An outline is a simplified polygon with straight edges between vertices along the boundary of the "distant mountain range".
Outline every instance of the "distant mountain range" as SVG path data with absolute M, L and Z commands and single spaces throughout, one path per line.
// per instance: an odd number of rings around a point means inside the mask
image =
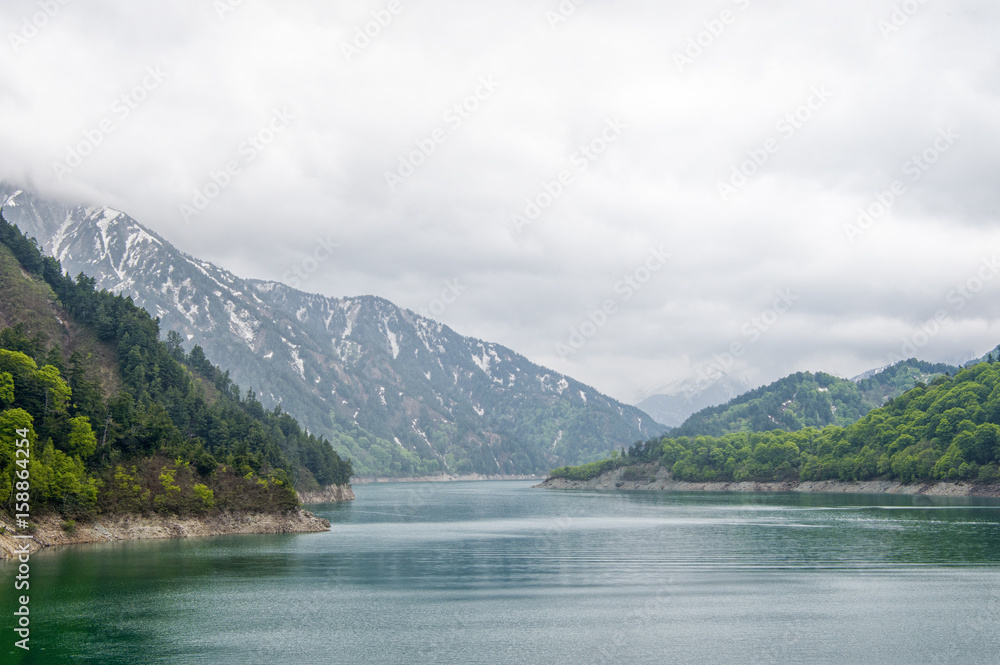
M 944 374 L 956 374 L 959 370 L 992 359 L 1000 359 L 1000 345 L 990 352 L 957 365 L 910 360 L 869 370 L 849 380 L 822 373 L 799 372 L 752 390 L 748 383 L 725 374 L 703 386 L 694 380 L 679 381 L 656 387 L 664 394 L 653 394 L 636 405 L 670 428 L 670 436 L 701 435 L 721 436 L 726 433 L 741 431 L 798 430 L 807 427 L 823 427 L 830 424 L 849 425 L 920 382 L 927 383 Z
M 721 435 L 742 431 L 799 430 L 808 427 L 822 428 L 828 425 L 847 426 L 859 420 L 869 412 L 911 389 L 921 382 L 928 383 L 938 376 L 958 373 L 960 367 L 944 364 L 935 364 L 911 359 L 882 369 L 864 373 L 852 381 L 823 373 L 799 372 L 762 387 L 747 392 L 724 404 L 703 409 L 693 414 L 680 426 L 670 432 L 671 436 Z
M 651 395 L 638 402 L 637 406 L 653 417 L 657 422 L 672 428 L 680 426 L 693 414 L 705 408 L 726 403 L 751 389 L 750 385 L 745 382 L 727 375 L 723 375 L 704 386 L 691 379 L 675 382 L 657 387 L 658 394 Z
M 489 475 L 542 474 L 556 466 L 581 463 L 604 457 L 610 450 L 659 435 L 665 429 L 642 410 L 618 402 L 579 382 L 533 363 L 508 348 L 458 334 L 446 326 L 374 296 L 336 298 L 306 293 L 280 283 L 241 278 L 211 263 L 185 254 L 126 214 L 109 208 L 64 205 L 0 183 L 4 217 L 36 240 L 42 250 L 60 260 L 65 270 L 94 277 L 97 287 L 128 296 L 160 320 L 162 331 L 176 331 L 187 350 L 200 344 L 210 361 L 229 371 L 234 382 L 254 389 L 265 408 L 279 404 L 313 433 L 330 439 L 337 451 L 352 458 L 357 476 L 415 476 L 468 473 Z

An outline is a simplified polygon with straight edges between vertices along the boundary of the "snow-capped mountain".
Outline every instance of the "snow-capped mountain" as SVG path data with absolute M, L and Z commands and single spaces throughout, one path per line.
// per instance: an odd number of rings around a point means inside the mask
M 312 431 L 330 439 L 339 450 L 353 457 L 358 475 L 399 476 L 447 473 L 514 474 L 544 473 L 552 467 L 602 458 L 609 450 L 656 436 L 663 429 L 641 410 L 617 402 L 576 381 L 535 364 L 506 347 L 459 335 L 446 326 L 372 296 L 337 298 L 305 293 L 279 283 L 246 279 L 184 253 L 124 213 L 104 207 L 65 206 L 0 183 L 4 217 L 30 235 L 72 275 L 82 272 L 96 279 L 97 286 L 128 296 L 161 320 L 162 332 L 177 331 L 188 349 L 197 344 L 241 386 L 254 389 L 266 407 L 279 404 Z

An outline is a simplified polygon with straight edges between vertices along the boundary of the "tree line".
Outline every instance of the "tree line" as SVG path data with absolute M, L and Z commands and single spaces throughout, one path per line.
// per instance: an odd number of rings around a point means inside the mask
M 1000 365 L 991 359 L 960 371 L 955 376 L 941 375 L 926 386 L 923 382 L 848 426 L 809 427 L 793 432 L 775 430 L 758 432 L 744 431 L 717 436 L 691 436 L 669 437 L 636 443 L 604 460 L 577 467 L 562 467 L 549 475 L 582 481 L 622 467 L 633 481 L 652 475 L 658 467 L 668 469 L 674 479 L 699 482 L 718 481 L 896 480 L 905 483 L 945 480 L 990 483 L 1000 481 Z

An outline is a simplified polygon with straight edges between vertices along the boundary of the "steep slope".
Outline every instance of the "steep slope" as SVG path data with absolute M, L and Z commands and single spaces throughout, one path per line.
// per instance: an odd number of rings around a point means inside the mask
M 188 256 L 123 213 L 105 208 L 69 207 L 39 200 L 27 193 L 0 184 L 5 216 L 37 238 L 41 246 L 73 274 L 83 272 L 94 277 L 98 287 L 128 296 L 160 320 L 162 329 L 180 332 L 186 347 L 201 345 L 212 362 L 230 368 L 234 382 L 256 388 L 265 408 L 279 404 L 314 433 L 329 438 L 338 450 L 352 457 L 358 476 L 397 476 L 451 473 L 514 474 L 541 473 L 554 465 L 584 462 L 602 457 L 611 449 L 660 434 L 663 429 L 639 409 L 619 403 L 574 380 L 534 364 L 508 348 L 456 334 L 452 329 L 375 297 L 333 298 L 303 293 L 282 284 L 243 279 L 207 262 Z
M 0 505 L 12 510 L 14 481 L 30 481 L 32 512 L 54 511 L 91 518 L 97 513 L 207 514 L 231 509 L 264 512 L 294 511 L 298 504 L 294 489 L 331 491 L 332 485 L 346 486 L 351 474 L 351 463 L 338 457 L 327 442 L 304 433 L 288 414 L 263 410 L 251 392 L 244 398 L 224 373 L 207 363 L 197 349 L 190 356 L 160 341 L 157 322 L 126 298 L 93 290 L 93 279 L 65 277 L 57 260 L 41 256 L 38 249 L 0 216 L 0 322 L 0 427 L 6 434 L 6 444 L 0 447 Z M 29 455 L 15 454 L 13 432 Z
M 56 347 L 69 358 L 76 354 L 78 371 L 82 371 L 87 380 L 103 385 L 105 398 L 121 388 L 121 377 L 117 370 L 114 352 L 105 344 L 100 343 L 93 331 L 77 324 L 59 304 L 54 293 L 43 281 L 31 278 L 7 248 L 0 243 L 0 293 L 2 297 L 0 304 L 0 330 L 19 326 L 28 333 L 36 345 L 52 348 Z
M 744 394 L 723 405 L 704 409 L 694 414 L 678 428 L 671 432 L 671 436 L 716 436 L 743 431 L 761 432 L 774 430 L 795 431 L 808 427 L 822 428 L 828 425 L 847 426 L 859 420 L 869 412 L 917 385 L 946 373 L 955 374 L 960 368 L 943 364 L 934 364 L 912 359 L 859 377 L 856 381 L 843 379 L 824 373 L 799 372 Z

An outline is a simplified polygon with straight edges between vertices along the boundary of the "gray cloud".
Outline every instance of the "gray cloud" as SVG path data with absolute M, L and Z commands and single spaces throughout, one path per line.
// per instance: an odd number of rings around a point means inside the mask
M 628 401 L 647 386 L 690 375 L 740 341 L 747 347 L 732 371 L 760 383 L 797 370 L 824 370 L 850 375 L 878 365 L 941 307 L 951 322 L 919 350 L 929 360 L 955 360 L 993 347 L 998 340 L 997 279 L 956 310 L 948 294 L 997 248 L 1000 49 L 995 39 L 1000 9 L 984 0 L 924 4 L 886 37 L 895 2 L 719 2 L 708 5 L 630 1 L 582 3 L 566 20 L 549 25 L 558 2 L 487 5 L 399 0 L 403 9 L 386 20 L 387 1 L 345 7 L 314 1 L 243 0 L 220 18 L 211 2 L 177 2 L 148 7 L 112 0 L 67 3 L 16 50 L 11 41 L 39 9 L 37 1 L 13 0 L 0 11 L 6 42 L 0 49 L 0 176 L 34 185 L 44 193 L 107 203 L 123 209 L 185 250 L 246 276 L 285 281 L 320 242 L 336 242 L 337 251 L 308 274 L 300 288 L 332 295 L 377 294 L 418 311 L 430 307 L 448 280 L 458 280 L 464 292 L 437 316 L 460 331 L 500 342 Z M 610 298 L 618 309 L 580 349 L 562 358 L 556 348 Z M 662 245 L 672 258 L 626 301 L 615 286 Z M 769 309 L 779 289 L 790 289 L 800 299 L 752 342 L 743 327 Z M 906 165 L 949 126 L 961 137 L 915 180 Z M 847 228 L 898 179 L 906 188 L 862 234 L 851 235 Z M 108 118 L 113 125 L 76 168 L 59 178 L 53 170 Z M 181 211 L 233 161 L 239 169 L 189 223 Z M 548 203 L 520 233 L 511 216 L 524 213 L 530 201 Z M 724 200 L 718 190 L 741 167 L 754 172 Z M 400 172 L 400 159 L 420 164 L 393 189 L 385 173 Z M 377 18 L 384 22 L 368 45 L 354 32 Z M 154 87 L 133 95 L 153 67 L 166 74 Z M 625 127 L 604 147 L 601 132 L 617 118 Z M 267 134 L 276 111 L 294 116 L 282 130 Z M 544 197 L 563 171 L 572 177 L 556 196 Z M 601 153 L 579 160 L 591 142 Z M 484 94 L 483 77 L 499 84 Z

